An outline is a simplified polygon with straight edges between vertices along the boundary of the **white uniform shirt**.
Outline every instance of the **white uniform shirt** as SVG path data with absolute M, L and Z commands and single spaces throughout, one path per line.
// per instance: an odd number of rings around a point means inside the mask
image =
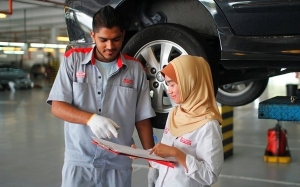
M 170 133 L 168 128 L 165 128 L 161 143 L 172 146 L 176 147 L 182 151 L 186 154 L 186 162 L 188 169 L 188 173 L 186 170 L 180 163 L 176 164 L 174 168 L 168 167 L 154 162 L 150 162 L 152 166 L 159 169 L 159 176 L 156 182 L 156 187 L 206 187 L 211 185 L 217 181 L 220 172 L 224 161 L 222 139 L 222 135 L 221 128 L 218 121 L 214 120 L 208 122 L 200 128 L 192 132 L 186 134 L 180 137 L 175 137 Z

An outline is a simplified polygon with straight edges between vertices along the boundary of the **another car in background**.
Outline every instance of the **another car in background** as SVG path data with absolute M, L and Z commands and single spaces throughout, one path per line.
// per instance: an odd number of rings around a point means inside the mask
M 30 73 L 27 72 L 17 67 L 15 67 L 11 65 L 0 65 L 0 83 L 3 89 L 4 88 L 8 88 L 9 81 L 10 82 L 14 82 L 14 87 L 17 89 L 24 88 L 29 89 L 27 88 L 31 88 L 35 85 L 34 84 L 30 78 Z

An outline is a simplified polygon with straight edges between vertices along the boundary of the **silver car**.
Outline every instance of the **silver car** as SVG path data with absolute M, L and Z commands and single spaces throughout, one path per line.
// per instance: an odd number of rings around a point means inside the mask
M 9 82 L 13 82 L 16 89 L 26 88 L 27 89 L 32 88 L 34 85 L 30 78 L 30 73 L 26 72 L 23 70 L 19 68 L 9 65 L 0 65 L 0 83 L 2 87 L 4 89 L 8 87 Z

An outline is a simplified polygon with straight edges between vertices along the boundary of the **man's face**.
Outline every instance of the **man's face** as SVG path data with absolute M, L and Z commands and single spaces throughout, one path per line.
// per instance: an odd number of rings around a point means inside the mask
M 103 62 L 110 62 L 115 60 L 118 56 L 121 49 L 124 37 L 125 31 L 121 32 L 119 28 L 120 27 L 114 27 L 110 29 L 104 27 L 99 29 L 96 33 L 92 31 L 91 32 L 91 36 L 94 41 L 96 45 L 96 49 L 95 54 L 97 59 Z

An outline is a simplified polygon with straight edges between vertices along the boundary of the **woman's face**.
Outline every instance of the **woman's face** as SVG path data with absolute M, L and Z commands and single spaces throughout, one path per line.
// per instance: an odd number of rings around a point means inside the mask
M 170 97 L 176 104 L 180 104 L 181 102 L 181 98 L 179 90 L 178 84 L 177 84 L 166 75 L 165 76 L 165 81 L 168 87 L 167 93 L 168 93 Z

